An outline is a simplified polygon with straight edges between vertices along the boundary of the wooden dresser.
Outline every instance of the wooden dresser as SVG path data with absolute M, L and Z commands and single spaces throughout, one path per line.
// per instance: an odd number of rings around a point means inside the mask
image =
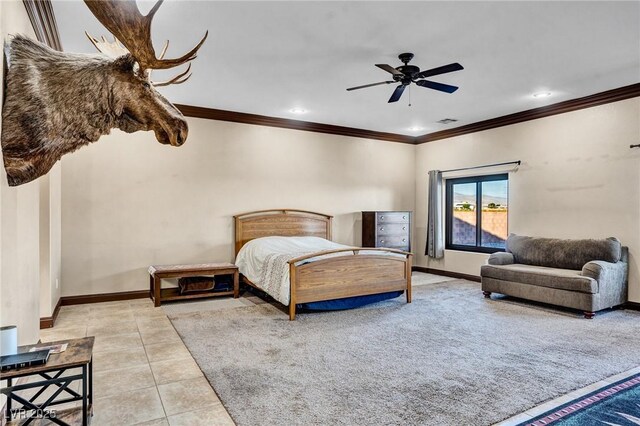
M 379 247 L 392 248 L 410 252 L 411 250 L 411 212 L 407 211 L 362 211 L 362 247 Z

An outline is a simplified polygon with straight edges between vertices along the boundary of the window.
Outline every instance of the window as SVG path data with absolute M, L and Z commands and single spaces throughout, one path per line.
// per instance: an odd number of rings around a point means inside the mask
M 503 174 L 451 179 L 446 179 L 446 249 L 491 253 L 504 250 L 508 233 L 508 174 Z

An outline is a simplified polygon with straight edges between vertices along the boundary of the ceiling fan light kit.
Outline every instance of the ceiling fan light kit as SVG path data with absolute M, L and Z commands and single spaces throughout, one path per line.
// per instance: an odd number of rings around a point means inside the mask
M 419 86 L 447 93 L 454 93 L 459 87 L 426 80 L 425 78 L 464 69 L 459 63 L 453 63 L 424 71 L 420 71 L 420 68 L 414 65 L 408 65 L 415 55 L 411 53 L 402 53 L 398 57 L 404 65 L 395 68 L 387 64 L 376 64 L 377 67 L 392 74 L 392 80 L 352 87 L 346 90 L 349 91 L 386 84 L 400 83 L 396 88 L 388 101 L 389 103 L 396 102 L 400 99 L 406 87 L 413 83 Z

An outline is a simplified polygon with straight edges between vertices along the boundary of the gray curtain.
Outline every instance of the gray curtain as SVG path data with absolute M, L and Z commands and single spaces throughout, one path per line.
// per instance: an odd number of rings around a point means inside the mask
M 428 172 L 429 178 L 428 211 L 426 250 L 425 254 L 430 257 L 438 259 L 444 256 L 443 226 L 442 186 L 442 173 L 438 170 L 432 170 Z

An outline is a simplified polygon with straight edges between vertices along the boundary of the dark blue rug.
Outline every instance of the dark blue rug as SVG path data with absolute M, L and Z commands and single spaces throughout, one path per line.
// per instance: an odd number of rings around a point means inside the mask
M 545 426 L 549 425 L 576 426 L 608 425 L 613 426 L 635 426 L 640 425 L 640 373 L 630 376 L 615 383 L 603 387 L 595 391 L 546 412 L 530 420 L 519 424 L 518 426 Z

